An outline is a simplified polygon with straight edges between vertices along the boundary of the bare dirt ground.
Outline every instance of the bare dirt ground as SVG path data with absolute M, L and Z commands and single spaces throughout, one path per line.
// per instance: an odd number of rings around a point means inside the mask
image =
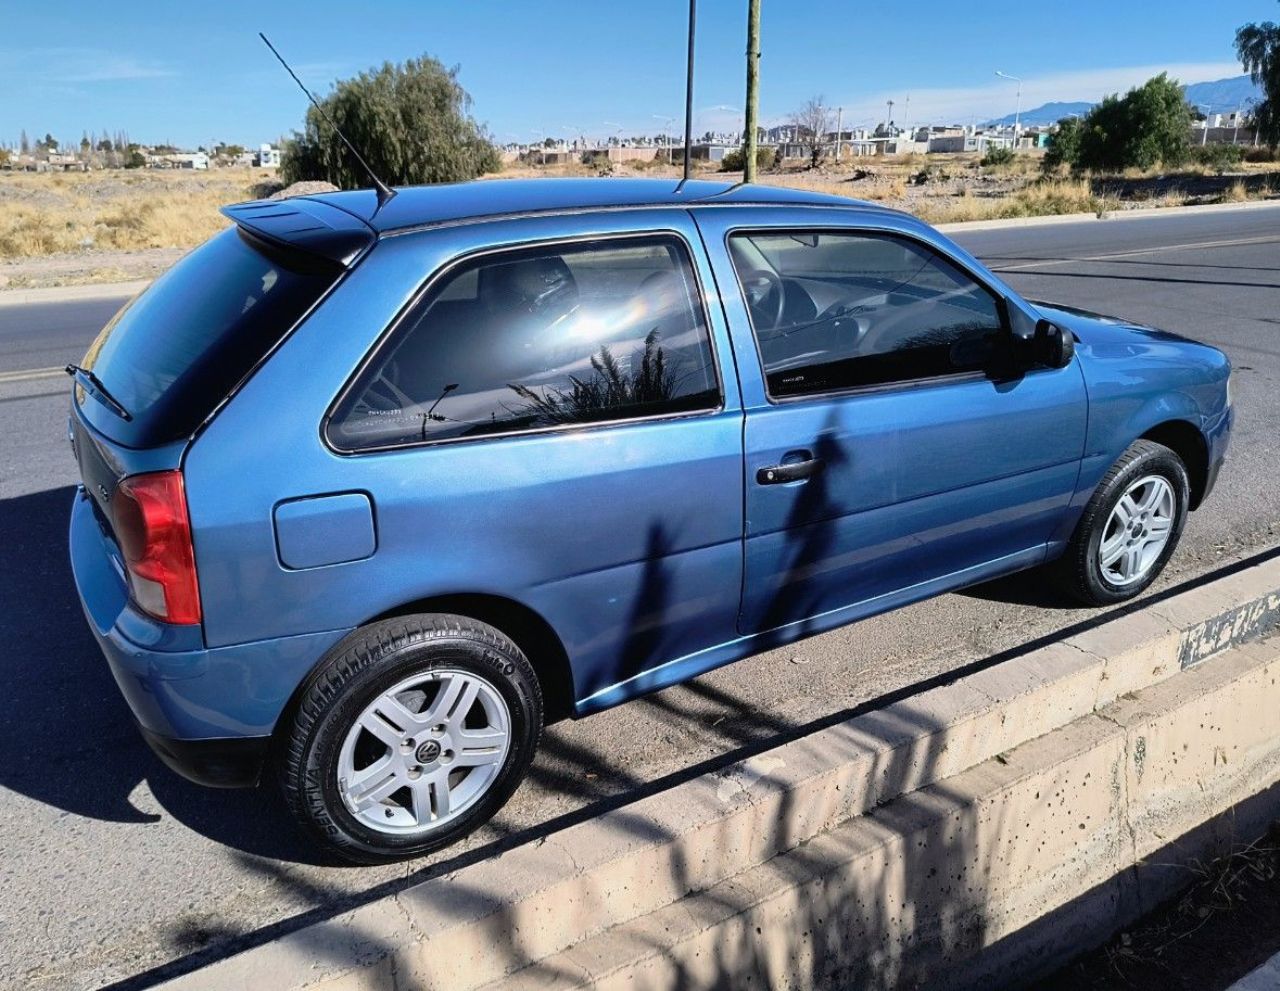
M 269 195 L 281 186 L 271 172 L 249 169 L 224 169 L 205 172 L 148 170 L 31 174 L 0 173 L 0 290 L 151 279 L 227 223 L 218 211 L 225 204 Z M 1280 198 L 1280 163 L 1246 163 L 1224 175 L 1198 166 L 1172 173 L 1132 172 L 1117 176 L 1041 176 L 1039 154 L 1023 154 L 1007 165 L 984 167 L 976 155 L 911 155 L 846 159 L 810 168 L 803 162 L 761 172 L 758 181 L 873 201 L 908 211 L 932 223 L 1086 212 L 1107 213 L 1128 209 Z M 679 169 L 663 164 L 633 163 L 624 165 L 512 166 L 489 178 L 587 175 L 678 177 Z M 695 164 L 698 177 L 739 181 L 741 172 L 722 172 L 712 163 Z

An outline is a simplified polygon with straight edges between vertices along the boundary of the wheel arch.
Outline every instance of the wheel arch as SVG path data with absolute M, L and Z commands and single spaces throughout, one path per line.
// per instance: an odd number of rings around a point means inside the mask
M 1149 440 L 1169 448 L 1181 459 L 1187 470 L 1191 491 L 1189 509 L 1196 510 L 1203 499 L 1208 480 L 1209 462 L 1208 444 L 1199 427 L 1186 419 L 1170 419 L 1157 424 L 1141 434 L 1139 439 Z
M 572 715 L 576 699 L 572 670 L 563 642 L 549 622 L 536 611 L 517 600 L 489 593 L 457 593 L 431 596 L 408 601 L 367 619 L 363 625 L 394 617 L 425 613 L 449 613 L 464 616 L 490 625 L 510 638 L 528 658 L 538 675 L 543 694 L 545 720 L 554 722 Z
M 528 658 L 538 676 L 543 695 L 544 721 L 550 723 L 573 716 L 576 699 L 572 670 L 563 642 L 553 628 L 540 614 L 518 601 L 497 595 L 480 593 L 460 593 L 424 597 L 408 601 L 368 617 L 350 632 L 355 633 L 372 623 L 390 618 L 427 613 L 450 613 L 488 624 L 510 638 Z M 306 689 L 325 658 L 347 641 L 345 637 L 320 657 L 298 684 L 277 720 L 273 732 L 273 750 L 289 726 Z

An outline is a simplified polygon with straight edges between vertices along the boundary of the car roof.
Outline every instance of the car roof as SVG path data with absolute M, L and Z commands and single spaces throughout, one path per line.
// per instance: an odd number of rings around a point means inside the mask
M 302 198 L 334 207 L 362 220 L 379 235 L 416 228 L 518 215 L 578 212 L 629 208 L 686 207 L 702 205 L 817 206 L 853 208 L 880 213 L 898 213 L 871 203 L 842 196 L 779 186 L 696 180 L 680 183 L 669 179 L 589 177 L 480 180 L 461 183 L 403 187 L 380 208 L 374 190 L 359 190 L 315 195 Z

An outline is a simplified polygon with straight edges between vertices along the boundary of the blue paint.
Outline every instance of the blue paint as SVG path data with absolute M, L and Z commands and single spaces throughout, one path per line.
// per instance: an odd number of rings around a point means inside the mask
M 283 501 L 275 507 L 274 515 L 279 562 L 287 569 L 298 570 L 354 562 L 373 556 L 376 546 L 376 539 L 372 504 L 365 493 L 330 494 Z
M 748 654 L 939 593 L 1034 565 L 1061 550 L 1100 477 L 1134 438 L 1173 420 L 1190 424 L 1203 436 L 1212 467 L 1224 456 L 1232 415 L 1224 397 L 1229 364 L 1218 350 L 1168 335 L 1025 302 L 963 250 L 915 219 L 877 207 L 804 193 L 695 183 L 678 192 L 653 181 L 546 181 L 407 189 L 376 214 L 371 192 L 343 193 L 322 199 L 377 235 L 322 302 L 186 444 L 140 453 L 111 444 L 75 409 L 87 484 L 136 471 L 181 466 L 185 476 L 204 614 L 202 629 L 174 631 L 134 610 L 88 499 L 78 499 L 72 521 L 72 558 L 85 612 L 138 719 L 153 732 L 190 739 L 267 735 L 302 679 L 346 631 L 429 598 L 468 595 L 513 603 L 540 616 L 558 638 L 571 667 L 574 709 L 582 715 L 690 677 Z M 721 387 L 719 407 L 705 412 L 345 455 L 325 444 L 324 425 L 336 399 L 385 331 L 438 271 L 465 256 L 505 246 L 658 231 L 675 236 L 688 252 L 703 299 Z M 1077 335 L 1077 356 L 1067 367 L 998 378 L 980 374 L 773 403 L 767 395 L 748 315 L 725 242 L 734 229 L 789 228 L 880 230 L 916 239 L 953 260 L 1034 321 L 1044 314 Z M 757 469 L 813 456 L 824 458 L 828 470 L 806 481 L 760 486 Z

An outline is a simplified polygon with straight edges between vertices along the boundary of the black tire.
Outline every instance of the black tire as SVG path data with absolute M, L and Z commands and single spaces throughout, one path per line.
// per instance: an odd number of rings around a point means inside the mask
M 278 769 L 283 795 L 292 815 L 316 841 L 345 860 L 369 865 L 422 855 L 453 843 L 485 823 L 502 807 L 521 782 L 532 761 L 543 725 L 543 701 L 537 677 L 527 658 L 511 640 L 491 626 L 457 615 L 425 614 L 380 621 L 354 632 L 330 652 L 304 684 L 296 711 L 282 741 Z M 338 787 L 339 755 L 349 729 L 364 710 L 384 692 L 411 676 L 441 668 L 477 675 L 497 691 L 506 705 L 510 726 L 507 755 L 486 790 L 456 818 L 422 834 L 399 836 L 371 829 L 346 807 Z
M 1175 550 L 1186 522 L 1190 496 L 1190 487 L 1186 467 L 1176 453 L 1164 446 L 1149 440 L 1139 440 L 1134 442 L 1106 473 L 1087 505 L 1062 558 L 1054 564 L 1059 585 L 1071 596 L 1088 605 L 1109 605 L 1133 598 L 1147 588 L 1158 576 Z M 1170 536 L 1162 552 L 1141 578 L 1131 584 L 1118 585 L 1108 580 L 1100 563 L 1099 550 L 1112 511 L 1130 486 L 1147 475 L 1161 476 L 1169 483 L 1174 495 L 1175 506 Z

